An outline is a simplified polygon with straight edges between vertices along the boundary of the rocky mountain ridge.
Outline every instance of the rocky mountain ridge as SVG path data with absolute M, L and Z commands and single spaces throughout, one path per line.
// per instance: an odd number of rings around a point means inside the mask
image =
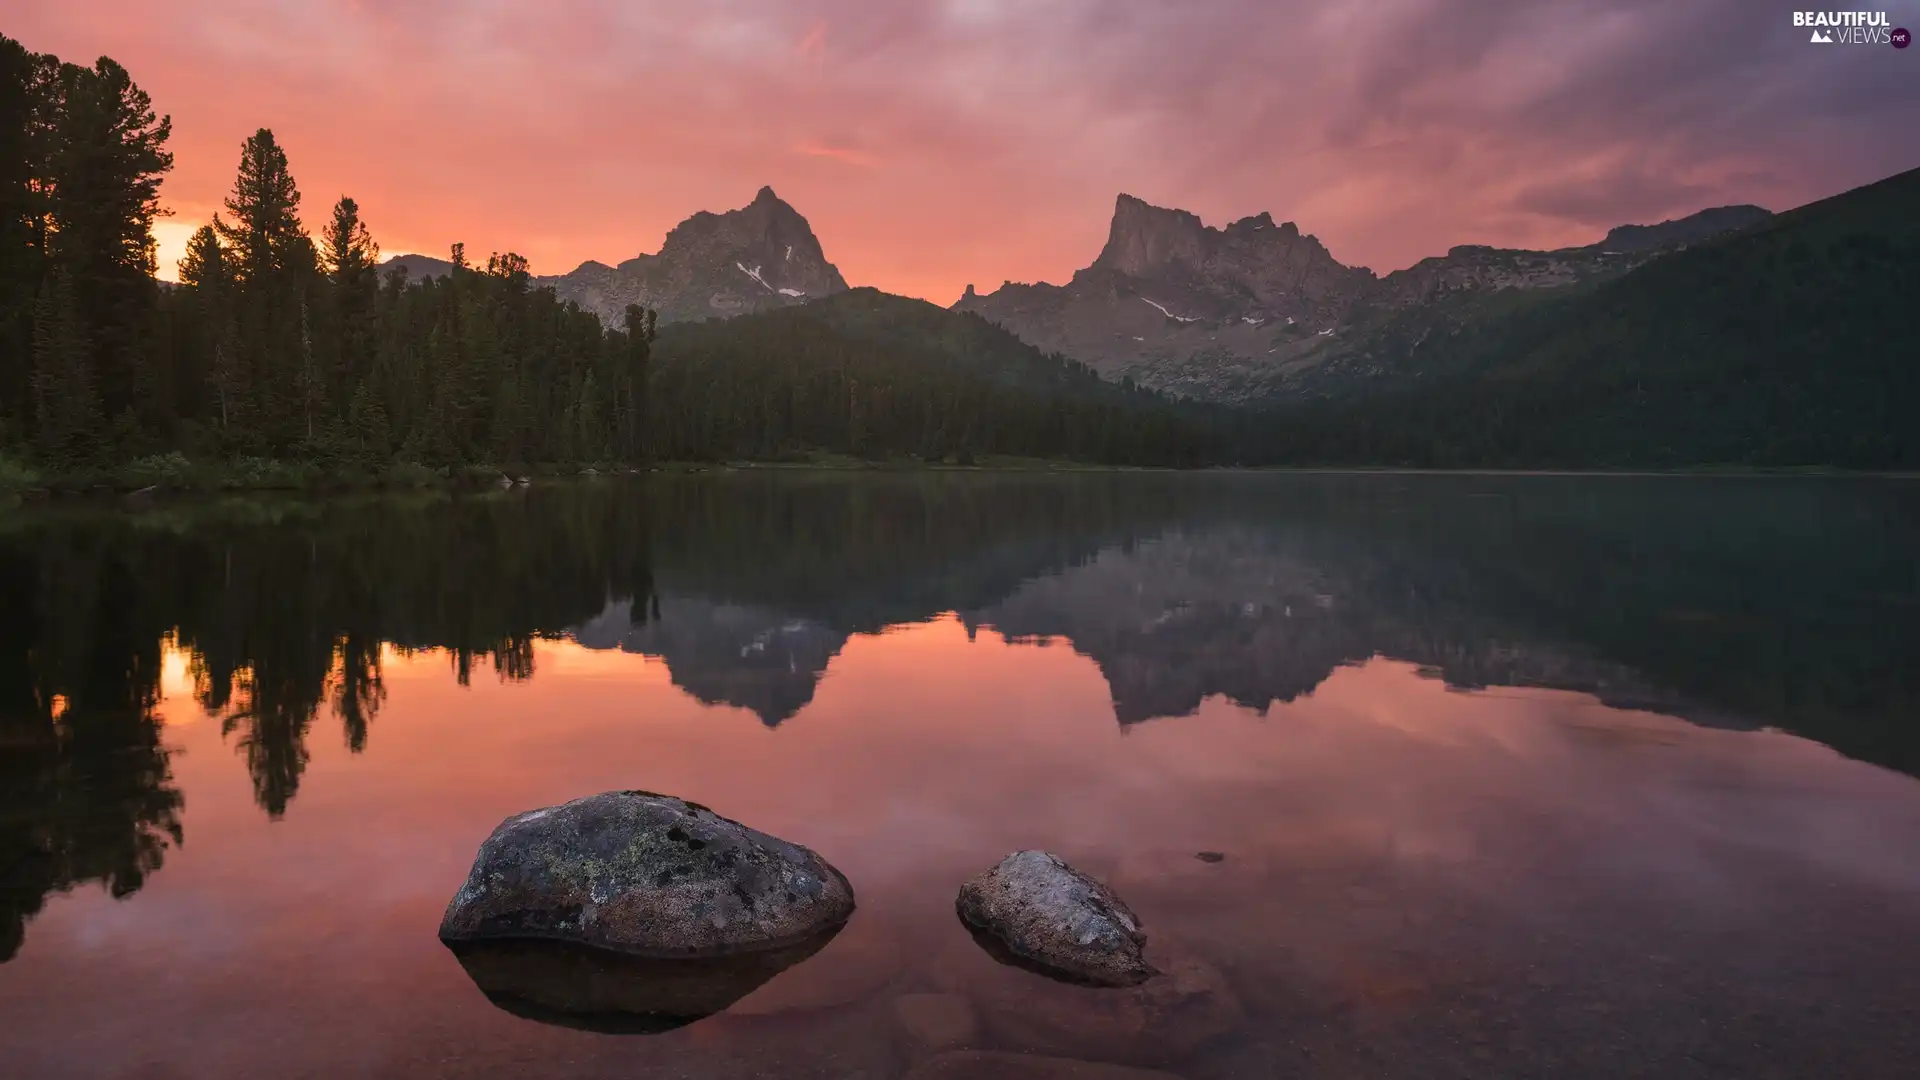
M 599 316 L 607 326 L 622 326 L 626 305 L 635 304 L 656 310 L 661 324 L 735 315 L 784 307 L 848 290 L 847 283 L 825 254 L 808 221 L 769 187 L 762 187 L 748 206 L 720 213 L 698 211 L 678 224 L 667 235 L 658 254 L 640 254 L 613 267 L 591 259 L 566 274 L 537 277 L 535 281 Z M 444 276 L 452 270 L 451 262 L 420 255 L 401 255 L 387 261 L 387 267 L 404 267 L 413 278 Z
M 969 285 L 952 310 L 975 313 L 1037 347 L 1085 364 L 1104 377 L 1200 400 L 1239 404 L 1269 401 L 1293 392 L 1314 393 L 1336 367 L 1346 379 L 1352 355 L 1377 352 L 1369 343 L 1389 321 L 1400 320 L 1391 333 L 1404 337 L 1408 316 L 1434 309 L 1438 320 L 1464 297 L 1559 288 L 1619 276 L 1659 255 L 1770 219 L 1770 212 L 1755 206 L 1723 206 L 1654 225 L 1619 225 L 1594 244 L 1548 251 L 1465 245 L 1383 276 L 1341 263 L 1318 238 L 1264 212 L 1215 228 L 1185 210 L 1164 208 L 1121 193 L 1101 252 L 1065 285 L 1007 283 L 988 294 Z M 657 254 L 642 254 L 615 265 L 589 260 L 568 273 L 535 279 L 615 327 L 630 303 L 655 309 L 664 325 L 790 307 L 849 290 L 805 218 L 765 186 L 747 206 L 721 213 L 696 212 L 669 232 Z M 400 255 L 387 262 L 417 278 L 444 276 L 452 264 L 422 255 Z M 1417 327 L 1402 349 L 1416 346 Z
M 1269 396 L 1293 375 L 1312 366 L 1334 338 L 1357 331 L 1371 320 L 1458 293 L 1560 287 L 1620 274 L 1662 253 L 1769 218 L 1769 212 L 1753 206 L 1721 207 L 1658 225 L 1617 227 L 1596 244 L 1548 252 L 1466 245 L 1384 276 L 1340 263 L 1317 238 L 1263 212 L 1214 229 L 1186 211 L 1156 207 L 1124 193 L 1118 197 L 1107 242 L 1095 260 L 1064 285 L 1008 283 L 986 295 L 969 288 L 953 308 L 977 313 L 1042 348 L 1085 363 L 1110 379 L 1129 378 L 1156 389 L 1205 400 L 1239 402 Z

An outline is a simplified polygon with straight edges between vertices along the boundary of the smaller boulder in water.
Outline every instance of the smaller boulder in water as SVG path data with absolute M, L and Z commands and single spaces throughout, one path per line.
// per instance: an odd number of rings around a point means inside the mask
M 1122 987 L 1138 985 L 1157 973 L 1144 956 L 1146 937 L 1137 918 L 1111 890 L 1046 851 L 1019 851 L 962 885 L 956 905 L 959 915 L 996 958 L 1067 981 L 1099 986 Z

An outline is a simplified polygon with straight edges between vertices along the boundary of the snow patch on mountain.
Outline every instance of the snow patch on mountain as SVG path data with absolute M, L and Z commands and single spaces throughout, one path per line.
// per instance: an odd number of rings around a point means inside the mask
M 741 263 L 736 261 L 736 267 L 746 274 L 762 286 L 772 292 L 774 288 L 768 284 L 761 275 L 761 271 L 759 265 L 752 269 L 748 269 Z
M 1142 296 L 1140 298 L 1162 312 L 1162 314 L 1177 321 L 1184 323 L 1190 323 L 1199 321 L 1197 317 L 1184 317 L 1175 315 L 1164 306 L 1148 298 Z

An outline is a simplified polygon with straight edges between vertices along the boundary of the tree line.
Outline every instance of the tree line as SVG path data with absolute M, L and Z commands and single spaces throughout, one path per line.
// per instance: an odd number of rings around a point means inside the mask
M 955 313 L 924 302 L 862 289 L 799 306 L 720 321 L 673 325 L 661 334 L 654 365 L 653 444 L 663 457 L 679 460 L 747 459 L 779 460 L 822 449 L 859 457 L 971 463 L 979 455 L 1029 456 L 1116 465 L 1195 466 L 1221 461 L 1225 444 L 1198 414 L 1151 392 L 1105 382 L 1083 365 L 1038 350 L 972 313 Z
M 508 252 L 471 267 L 456 244 L 452 276 L 420 282 L 378 272 L 379 249 L 352 198 L 340 197 L 316 241 L 300 221 L 302 197 L 285 152 L 267 128 L 245 140 L 225 210 L 192 236 L 174 288 L 157 283 L 153 228 L 161 180 L 171 168 L 170 124 L 120 66 L 105 57 L 86 69 L 0 38 L 0 164 L 5 166 L 4 273 L 0 273 L 5 369 L 0 375 L 0 440 L 52 466 L 109 461 L 175 450 L 197 455 L 424 462 L 639 459 L 653 316 L 635 307 L 617 330 L 531 286 L 526 259 Z
M 1154 394 L 1105 394 L 1091 373 L 1056 356 L 1036 361 L 1054 376 L 1008 382 L 969 356 L 931 355 L 911 341 L 851 337 L 825 322 L 796 316 L 681 327 L 656 350 L 656 313 L 630 305 L 614 328 L 533 282 L 526 259 L 509 251 L 472 265 L 456 243 L 451 274 L 418 280 L 379 265 L 379 247 L 353 197 L 338 198 L 316 239 L 301 222 L 302 196 L 284 147 L 264 127 L 245 141 L 225 207 L 191 237 L 175 286 L 155 281 L 160 183 L 172 167 L 170 124 L 124 69 L 108 58 L 82 68 L 0 37 L 0 299 L 0 450 L 54 470 L 99 467 L 178 452 L 194 459 L 268 458 L 377 469 L 399 461 L 439 467 L 476 463 L 638 463 L 657 457 L 687 460 L 784 457 L 815 452 L 963 460 L 985 452 L 1141 464 L 1200 464 L 1210 453 L 1201 428 Z

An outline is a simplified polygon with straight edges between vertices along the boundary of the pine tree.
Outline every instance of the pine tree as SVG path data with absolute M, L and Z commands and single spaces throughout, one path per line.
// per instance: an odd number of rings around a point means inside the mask
M 33 424 L 31 359 L 37 296 L 45 276 L 45 206 L 44 129 L 50 106 L 46 71 L 52 59 L 39 56 L 0 34 L 0 445 L 26 437 Z
M 324 380 L 313 345 L 309 299 L 318 271 L 316 251 L 297 215 L 300 197 L 285 153 L 267 128 L 246 139 L 234 188 L 225 205 L 232 219 L 218 225 L 218 235 L 228 251 L 236 285 L 237 337 L 248 380 L 254 388 L 260 427 L 251 434 L 272 448 L 283 449 L 313 436 L 318 408 L 324 400 Z
M 158 189 L 174 158 L 163 148 L 170 135 L 170 119 L 156 116 L 149 98 L 118 63 L 102 57 L 91 69 L 62 64 L 55 84 L 60 100 L 46 167 L 50 183 L 51 256 L 70 278 L 73 299 L 86 330 L 89 365 L 96 393 L 107 417 L 139 414 L 141 426 L 158 429 L 171 419 L 154 413 L 165 406 L 170 388 L 146 346 L 155 301 L 153 220 L 159 212 Z
M 199 338 L 207 356 L 206 377 L 213 398 L 218 426 L 224 434 L 246 405 L 248 387 L 245 367 L 239 356 L 233 312 L 236 285 L 232 269 L 218 237 L 222 224 L 217 213 L 210 224 L 200 227 L 190 239 L 185 255 L 178 265 L 180 285 L 191 289 L 201 332 Z
M 342 196 L 336 204 L 322 240 L 322 263 L 330 279 L 337 288 L 354 289 L 372 272 L 378 261 L 379 248 L 359 215 L 357 203 L 350 197 Z
M 328 378 L 325 395 L 332 400 L 348 400 L 370 373 L 377 332 L 377 311 L 380 299 L 377 265 L 380 249 L 360 216 L 356 201 L 343 195 L 336 203 L 330 220 L 322 234 L 321 265 L 332 286 L 324 321 L 324 365 Z
M 220 243 L 218 233 L 220 223 L 217 213 L 212 223 L 199 227 L 189 240 L 184 256 L 176 265 L 179 283 L 183 286 L 198 289 L 204 297 L 231 285 L 225 252 Z
M 219 224 L 220 239 L 233 251 L 236 276 L 243 288 L 257 289 L 279 281 L 286 275 L 311 270 L 314 266 L 313 246 L 297 216 L 301 198 L 286 155 L 269 129 L 262 128 L 244 142 L 235 188 L 224 203 L 232 222 Z

